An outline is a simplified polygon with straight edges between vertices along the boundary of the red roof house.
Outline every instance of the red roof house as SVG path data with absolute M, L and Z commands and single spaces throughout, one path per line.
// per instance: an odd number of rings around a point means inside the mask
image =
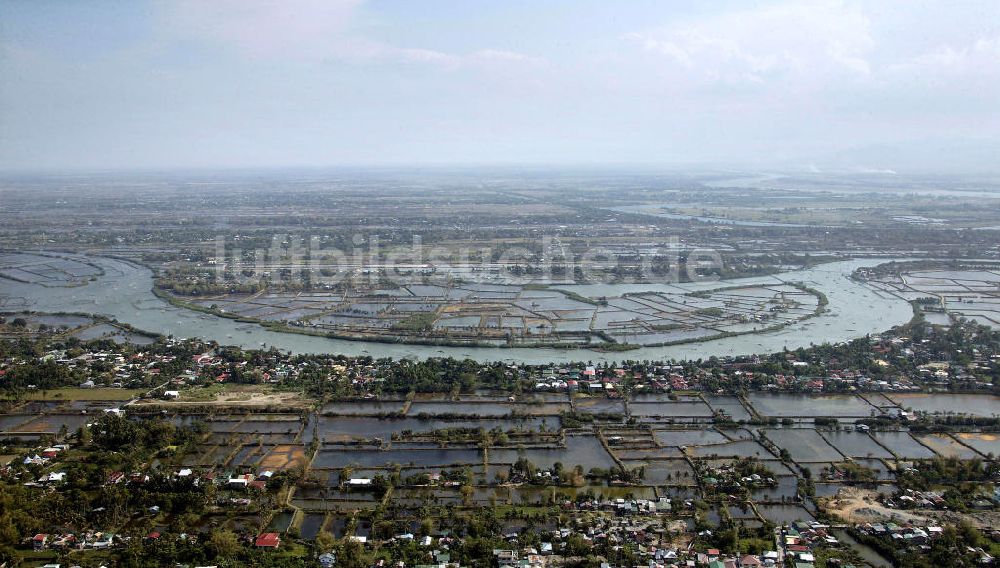
M 278 533 L 274 532 L 270 532 L 268 533 L 263 533 L 256 538 L 255 545 L 256 548 L 264 548 L 277 549 L 280 544 L 280 538 Z

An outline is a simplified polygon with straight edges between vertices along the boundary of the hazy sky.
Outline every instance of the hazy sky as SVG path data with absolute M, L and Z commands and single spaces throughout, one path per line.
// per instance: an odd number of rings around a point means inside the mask
M 517 1 L 199 0 L 151 2 L 0 0 L 0 169 L 286 166 L 397 163 L 628 163 L 907 170 L 1000 170 L 1000 4 L 997 0 L 922 2 L 917 0 L 765 2 L 534 0 Z

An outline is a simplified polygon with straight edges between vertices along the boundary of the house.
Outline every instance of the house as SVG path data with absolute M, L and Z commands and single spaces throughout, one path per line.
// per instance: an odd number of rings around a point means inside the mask
M 327 552 L 319 555 L 318 559 L 319 565 L 323 568 L 332 568 L 336 563 L 336 555 L 332 552 Z
M 66 476 L 66 472 L 52 472 L 42 476 L 39 480 L 40 483 L 61 483 L 65 481 Z
M 739 562 L 739 568 L 757 568 L 763 566 L 763 562 L 756 556 L 747 554 L 742 557 Z
M 493 554 L 500 568 L 507 567 L 512 567 L 518 565 L 518 553 L 514 550 L 494 549 Z
M 247 488 L 254 477 L 252 474 L 245 474 L 234 477 L 228 479 L 228 486 L 236 488 Z
M 268 533 L 263 533 L 258 536 L 255 541 L 255 547 L 259 549 L 277 549 L 280 545 L 280 538 L 278 533 L 274 532 L 270 532 Z
M 179 391 L 173 390 L 167 390 L 169 391 L 164 391 L 163 396 L 164 399 L 174 399 L 179 398 L 180 394 Z
M 63 534 L 52 539 L 50 546 L 53 548 L 65 549 L 70 547 L 74 545 L 77 540 L 74 534 Z
M 48 542 L 48 534 L 39 533 L 34 536 L 32 540 L 33 549 L 37 551 L 44 550 Z
M 109 548 L 113 545 L 114 535 L 113 533 L 106 533 L 97 535 L 97 540 L 94 541 L 91 546 L 95 549 L 105 549 Z

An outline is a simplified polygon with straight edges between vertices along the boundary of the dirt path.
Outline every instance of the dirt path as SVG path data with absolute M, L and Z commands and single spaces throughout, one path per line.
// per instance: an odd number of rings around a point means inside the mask
M 903 510 L 890 508 L 885 506 L 877 501 L 878 492 L 852 487 L 843 487 L 835 497 L 827 498 L 821 505 L 826 511 L 848 522 L 856 523 L 892 521 L 899 523 L 928 523 L 931 518 Z
M 257 407 L 280 406 L 307 406 L 309 402 L 303 399 L 298 393 L 290 392 L 257 392 L 236 390 L 238 391 L 225 391 L 217 393 L 213 398 L 199 399 L 186 399 L 182 396 L 180 400 L 157 400 L 147 403 L 159 407 L 210 406 Z M 140 407 L 147 402 L 141 401 L 135 404 Z

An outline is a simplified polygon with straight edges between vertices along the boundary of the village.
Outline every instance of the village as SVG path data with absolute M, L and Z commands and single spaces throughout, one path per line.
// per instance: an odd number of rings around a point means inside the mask
M 350 554 L 377 562 L 443 566 L 487 561 L 498 566 L 571 565 L 576 557 L 604 557 L 611 565 L 688 566 L 785 566 L 888 565 L 909 554 L 927 554 L 946 527 L 960 522 L 984 541 L 971 555 L 992 562 L 990 515 L 999 514 L 996 495 L 985 490 L 998 475 L 992 464 L 1000 449 L 992 433 L 1000 405 L 990 393 L 998 365 L 997 340 L 975 325 L 942 329 L 918 324 L 845 344 L 762 356 L 686 361 L 548 365 L 480 364 L 450 360 L 411 362 L 330 356 L 291 355 L 275 350 L 249 352 L 195 340 L 161 339 L 148 345 L 103 339 L 80 341 L 57 327 L 39 327 L 27 313 L 17 327 L 28 342 L 8 346 L 0 370 L 5 399 L 2 482 L 46 501 L 71 489 L 91 504 L 76 521 L 35 525 L 9 544 L 47 562 L 168 549 L 175 557 L 208 558 L 221 547 L 271 562 L 302 560 L 330 565 Z M 834 501 L 861 487 L 885 496 L 838 519 Z M 961 479 L 981 492 L 949 488 L 947 477 L 928 478 L 930 468 L 958 467 L 954 463 L 971 464 Z M 914 514 L 928 508 L 945 509 L 949 516 L 935 518 Z M 470 547 L 484 539 L 494 545 L 486 556 Z M 134 455 L 114 457 L 119 444 L 132 444 Z M 108 493 L 132 495 L 112 508 Z M 81 459 L 111 466 L 86 466 Z

